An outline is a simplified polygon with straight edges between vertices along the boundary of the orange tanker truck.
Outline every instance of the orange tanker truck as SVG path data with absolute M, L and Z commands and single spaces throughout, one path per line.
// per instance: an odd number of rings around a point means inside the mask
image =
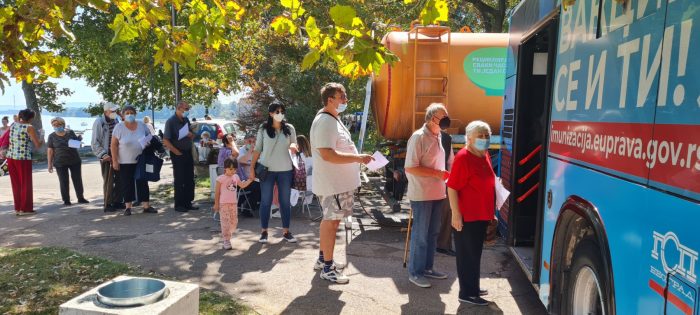
M 386 169 L 386 191 L 396 200 L 401 200 L 406 183 L 403 165 L 405 154 L 405 143 L 414 131 L 423 125 L 427 105 L 437 102 L 442 103 L 448 108 L 451 125 L 447 132 L 452 135 L 453 148 L 460 148 L 465 144 L 464 129 L 469 122 L 477 119 L 487 122 L 496 136 L 492 138 L 492 148 L 496 148 L 499 143 L 506 68 L 506 49 L 508 42 L 508 34 L 451 32 L 448 26 L 417 26 L 406 32 L 397 31 L 388 33 L 383 40 L 384 45 L 401 59 L 396 64 L 383 66 L 379 75 L 373 79 L 372 108 L 378 130 L 390 147 L 390 162 Z

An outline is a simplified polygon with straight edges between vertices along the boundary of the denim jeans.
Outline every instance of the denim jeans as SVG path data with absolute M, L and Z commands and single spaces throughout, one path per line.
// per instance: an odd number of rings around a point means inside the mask
M 437 240 L 440 230 L 443 204 L 445 199 L 440 200 L 424 201 L 410 201 L 413 214 L 410 243 L 410 251 L 408 265 L 409 276 L 423 276 L 425 270 L 430 270 L 433 268 L 434 256 L 436 249 Z
M 264 181 L 261 181 L 261 192 L 260 215 L 261 225 L 262 229 L 267 229 L 269 223 L 271 206 L 273 197 L 274 185 L 277 184 L 278 188 L 278 196 L 283 228 L 289 228 L 291 216 L 291 204 L 290 200 L 291 188 L 293 180 L 293 171 L 289 171 L 275 172 L 269 171 Z

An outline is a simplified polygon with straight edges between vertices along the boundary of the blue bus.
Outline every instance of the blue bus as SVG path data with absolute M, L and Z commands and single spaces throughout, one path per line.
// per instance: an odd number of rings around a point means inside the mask
M 698 303 L 698 253 L 700 246 L 700 0 L 524 0 L 510 14 L 508 61 L 501 130 L 502 142 L 499 172 L 511 195 L 499 212 L 499 231 L 551 314 L 700 314 Z

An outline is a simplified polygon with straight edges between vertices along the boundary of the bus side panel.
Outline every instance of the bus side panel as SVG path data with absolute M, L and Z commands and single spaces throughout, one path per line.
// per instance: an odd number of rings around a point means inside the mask
M 700 240 L 697 236 L 697 224 L 700 220 L 700 204 L 686 200 L 581 166 L 550 157 L 548 163 L 546 192 L 552 190 L 552 207 L 545 208 L 543 230 L 543 245 L 542 249 L 543 267 L 550 262 L 554 230 L 559 212 L 568 197 L 575 195 L 587 200 L 598 210 L 608 236 L 617 309 L 617 314 L 661 314 L 664 310 L 663 290 L 667 287 L 667 277 L 675 274 L 668 283 L 669 303 L 667 310 L 669 314 L 682 314 L 695 308 L 698 285 L 697 281 L 698 255 Z M 542 272 L 540 279 L 540 298 L 546 306 L 550 292 L 550 272 Z M 560 287 L 567 284 L 556 284 Z
M 502 141 L 500 151 L 499 176 L 501 177 L 504 187 L 510 191 L 512 191 L 511 183 L 513 166 L 512 162 L 514 127 L 514 120 L 515 116 L 514 107 L 516 84 L 517 76 L 511 76 L 506 79 L 506 86 L 503 105 L 503 112 L 501 132 Z M 511 195 L 497 212 L 499 219 L 498 231 L 510 242 L 509 238 L 510 208 L 512 197 Z
M 700 40 L 700 2 L 696 0 L 676 0 L 669 3 L 664 38 L 664 51 L 661 63 L 660 76 L 664 79 L 660 85 L 656 111 L 656 124 L 654 128 L 654 140 L 649 144 L 647 156 L 648 163 L 651 167 L 649 184 L 700 201 L 700 57 Z

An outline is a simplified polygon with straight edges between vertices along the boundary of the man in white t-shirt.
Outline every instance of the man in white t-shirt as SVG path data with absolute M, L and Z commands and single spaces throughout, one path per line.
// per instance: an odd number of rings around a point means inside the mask
M 314 169 L 312 177 L 313 193 L 319 197 L 323 213 L 323 218 L 320 225 L 320 250 L 318 259 L 314 266 L 315 270 L 321 270 L 320 278 L 342 284 L 350 282 L 348 278 L 339 271 L 346 265 L 333 261 L 333 255 L 337 230 L 341 220 L 352 214 L 352 208 L 354 200 L 354 190 L 360 186 L 360 174 L 359 163 L 368 164 L 372 159 L 371 155 L 359 154 L 346 127 L 339 121 L 339 114 L 347 108 L 347 95 L 344 87 L 338 83 L 328 83 L 321 88 L 321 97 L 324 107 L 316 116 L 311 126 L 310 137 Z

